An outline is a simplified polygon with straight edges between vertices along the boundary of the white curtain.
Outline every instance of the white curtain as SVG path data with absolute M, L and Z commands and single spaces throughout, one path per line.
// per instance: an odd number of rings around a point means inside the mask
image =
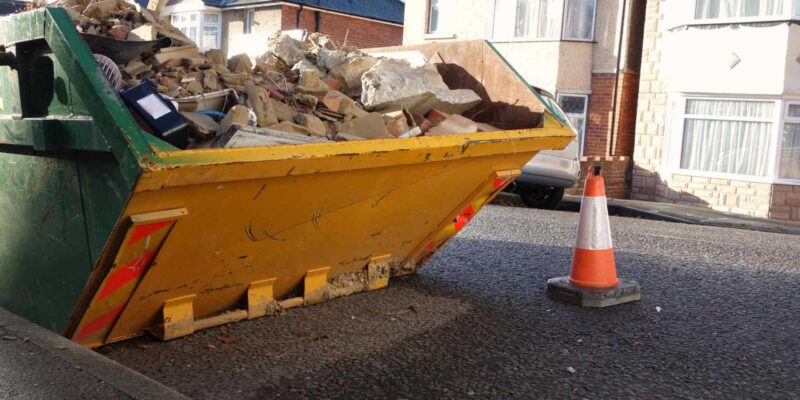
M 757 176 L 766 176 L 769 159 L 768 155 L 770 134 L 772 130 L 772 123 L 758 120 L 772 118 L 774 103 L 766 102 L 732 101 L 724 100 L 687 100 L 681 160 L 681 168 L 691 170 Z
M 786 123 L 783 131 L 779 172 L 779 178 L 800 179 L 800 124 Z
M 784 0 L 696 0 L 696 5 L 695 18 L 700 19 L 729 18 L 764 16 L 773 16 L 782 14 L 784 9 Z
M 430 0 L 429 19 L 428 31 L 431 33 L 452 33 L 453 25 L 453 21 L 455 9 L 455 0 Z
M 565 11 L 564 26 L 564 33 L 563 35 L 565 39 L 576 39 L 589 40 L 593 37 L 592 33 L 593 28 L 594 12 L 596 0 L 567 0 Z
M 517 0 L 517 4 L 515 30 L 514 36 L 518 38 L 548 38 L 559 39 L 559 19 L 561 14 L 560 1 L 556 0 Z

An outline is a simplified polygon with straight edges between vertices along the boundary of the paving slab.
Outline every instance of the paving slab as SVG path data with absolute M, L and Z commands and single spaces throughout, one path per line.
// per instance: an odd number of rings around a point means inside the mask
M 0 398 L 55 399 L 188 399 L 185 396 L 133 370 L 90 350 L 84 348 L 58 335 L 0 308 Z

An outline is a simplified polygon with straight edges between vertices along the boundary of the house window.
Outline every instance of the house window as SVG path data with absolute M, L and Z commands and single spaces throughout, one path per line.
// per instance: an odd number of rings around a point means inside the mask
M 557 40 L 562 38 L 566 40 L 593 40 L 596 5 L 596 0 L 495 0 L 492 34 L 493 40 Z
M 781 139 L 780 146 L 779 166 L 778 170 L 779 178 L 788 179 L 800 179 L 800 104 L 793 104 L 789 103 L 787 107 Z
M 791 0 L 696 0 L 695 9 L 695 19 L 724 19 L 762 17 L 766 17 L 786 15 L 785 6 L 790 4 Z
M 253 10 L 247 10 L 245 15 L 244 30 L 244 34 L 248 34 L 252 33 L 253 29 L 254 22 L 255 16 L 255 11 Z
M 456 8 L 456 0 L 430 0 L 429 2 L 428 17 L 428 33 L 449 33 L 453 27 L 451 23 L 453 19 Z
M 577 133 L 577 139 L 580 147 L 579 154 L 583 155 L 583 148 L 585 133 L 587 107 L 588 95 L 565 94 L 558 94 L 557 98 L 558 102 L 562 109 L 566 114 Z
M 564 27 L 563 38 L 569 40 L 593 40 L 596 0 L 567 0 L 564 12 Z
M 198 48 L 204 51 L 209 49 L 220 48 L 221 44 L 221 15 L 216 13 L 206 13 L 195 12 L 191 13 L 184 13 L 172 14 L 171 19 L 172 24 L 190 39 L 198 45 Z
M 775 103 L 771 101 L 756 101 L 689 99 L 686 101 L 680 161 L 680 168 L 688 170 L 762 177 L 767 176 L 770 157 L 769 150 L 773 129 L 774 111 Z

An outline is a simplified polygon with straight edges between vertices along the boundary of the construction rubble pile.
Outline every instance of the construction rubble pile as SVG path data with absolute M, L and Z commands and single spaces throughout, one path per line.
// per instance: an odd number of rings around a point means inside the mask
M 100 49 L 87 39 L 101 66 L 146 130 L 181 148 L 238 147 L 372 139 L 385 139 L 493 131 L 499 128 L 476 122 L 460 115 L 480 104 L 480 96 L 468 89 L 450 90 L 433 64 L 414 67 L 404 60 L 370 56 L 351 46 L 339 47 L 328 37 L 314 32 L 302 42 L 278 31 L 268 38 L 268 52 L 253 61 L 245 54 L 236 55 L 226 60 L 221 50 L 211 50 L 201 53 L 196 45 L 164 17 L 157 17 L 150 11 L 122 0 L 48 0 L 47 4 L 65 7 L 82 36 L 100 36 L 112 41 L 111 51 Z M 153 44 L 131 57 L 124 57 L 125 49 L 145 43 Z M 180 115 L 171 123 L 163 124 L 167 114 Z M 152 91 L 163 105 L 153 103 L 148 91 Z M 176 131 L 184 140 L 173 140 Z M 130 99 L 135 88 L 139 97 Z

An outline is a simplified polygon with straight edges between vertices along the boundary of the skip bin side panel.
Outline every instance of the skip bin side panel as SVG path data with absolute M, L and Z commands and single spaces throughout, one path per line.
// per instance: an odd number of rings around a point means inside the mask
M 73 154 L 67 153 L 53 155 L 13 153 L 8 148 L 0 152 L 0 239 L 0 306 L 18 314 L 47 328 L 58 332 L 63 329 L 83 289 L 93 264 L 88 252 L 83 211 L 81 205 L 79 177 Z
M 531 151 L 514 157 L 507 154 L 375 168 L 352 169 L 343 171 L 188 185 L 135 193 L 125 213 L 130 214 L 173 208 L 186 208 L 188 213 L 173 229 L 159 252 L 158 261 L 143 278 L 108 338 L 109 342 L 130 337 L 160 323 L 162 305 L 168 300 L 196 294 L 193 304 L 195 318 L 207 317 L 232 309 L 245 307 L 246 290 L 251 283 L 276 278 L 273 295 L 280 300 L 300 290 L 306 271 L 330 266 L 329 279 L 345 273 L 363 271 L 372 257 L 389 255 L 393 262 L 402 262 L 447 219 L 451 219 L 468 197 L 488 181 L 494 172 L 517 169 L 535 154 Z M 170 181 L 195 172 L 191 166 L 150 173 L 169 176 L 155 178 Z M 269 163 L 251 163 L 228 166 L 229 173 L 269 169 Z

